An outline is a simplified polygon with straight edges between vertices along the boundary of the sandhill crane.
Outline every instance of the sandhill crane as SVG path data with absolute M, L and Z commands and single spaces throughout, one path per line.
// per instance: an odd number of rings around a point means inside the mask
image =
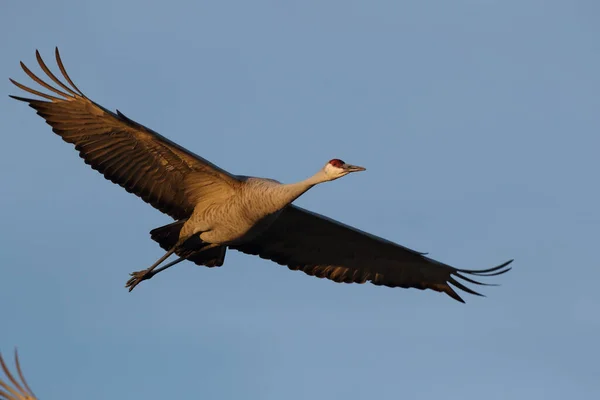
M 12 385 L 12 386 L 0 378 L 0 400 L 36 400 L 36 398 L 25 379 L 21 369 L 18 357 L 18 353 L 15 349 L 15 361 L 17 373 L 20 380 L 20 382 L 12 375 L 0 353 L 0 365 L 6 376 Z
M 53 86 L 40 79 L 21 62 L 21 66 L 28 76 L 54 95 L 43 93 L 11 80 L 18 87 L 47 101 L 15 96 L 11 98 L 29 103 L 63 140 L 74 145 L 84 161 L 107 178 L 173 218 L 175 222 L 151 231 L 151 237 L 167 252 L 149 268 L 132 273 L 126 286 L 130 291 L 142 281 L 186 259 L 200 265 L 211 267 L 223 265 L 227 248 L 258 256 L 317 277 L 345 283 L 370 283 L 392 287 L 430 289 L 444 293 L 461 302 L 465 303 L 450 285 L 474 295 L 481 295 L 455 279 L 459 278 L 472 284 L 487 285 L 469 277 L 488 277 L 502 274 L 510 270 L 511 260 L 493 268 L 478 270 L 458 269 L 427 257 L 421 253 L 293 205 L 293 201 L 315 185 L 335 180 L 351 173 L 366 170 L 334 158 L 314 175 L 298 183 L 282 184 L 273 180 L 231 174 L 146 127 L 128 118 L 117 109 L 115 114 L 91 100 L 78 89 L 67 73 L 56 47 L 55 54 L 57 65 L 68 85 L 57 78 L 46 65 L 36 49 L 36 57 L 41 69 L 58 86 Z M 179 258 L 159 268 L 174 252 Z

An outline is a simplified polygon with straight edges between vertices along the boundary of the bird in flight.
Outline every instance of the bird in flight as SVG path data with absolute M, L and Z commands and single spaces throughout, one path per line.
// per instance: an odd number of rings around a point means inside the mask
M 36 400 L 36 398 L 26 381 L 22 372 L 19 361 L 17 351 L 15 351 L 15 362 L 18 375 L 20 382 L 12 375 L 0 353 L 0 366 L 8 379 L 12 385 L 12 386 L 8 383 L 0 378 L 0 400 Z
M 149 235 L 167 252 L 147 269 L 132 273 L 125 286 L 131 291 L 140 283 L 184 260 L 206 267 L 223 266 L 227 248 L 263 258 L 316 277 L 347 283 L 370 283 L 391 287 L 427 289 L 445 293 L 457 301 L 465 303 L 453 287 L 474 295 L 483 296 L 459 281 L 477 285 L 492 285 L 475 280 L 502 274 L 510 270 L 511 260 L 493 268 L 476 270 L 459 269 L 432 259 L 421 253 L 294 205 L 293 201 L 313 187 L 366 169 L 335 158 L 329 161 L 313 175 L 297 183 L 283 184 L 275 180 L 232 174 L 148 128 L 130 119 L 118 110 L 113 112 L 94 102 L 81 92 L 68 75 L 56 47 L 55 58 L 64 81 L 60 80 L 47 66 L 37 50 L 36 57 L 40 68 L 55 85 L 51 85 L 37 76 L 21 62 L 21 67 L 30 78 L 52 94 L 41 92 L 10 79 L 19 88 L 43 99 L 11 97 L 29 104 L 65 142 L 72 144 L 86 163 L 105 177 L 174 219 L 173 223 L 152 230 Z M 163 264 L 174 253 L 179 258 Z

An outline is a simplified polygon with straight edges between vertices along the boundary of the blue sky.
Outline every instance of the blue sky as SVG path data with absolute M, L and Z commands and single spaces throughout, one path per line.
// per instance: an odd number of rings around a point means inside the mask
M 599 399 L 598 365 L 600 328 L 599 264 L 596 249 L 600 224 L 598 176 L 600 63 L 597 1 L 346 1 L 177 1 L 105 0 L 100 2 L 38 1 L 5 3 L 0 18 L 1 76 L 0 239 L 0 350 L 7 356 L 18 345 L 26 374 L 35 392 L 43 399 L 169 398 L 248 399 L 431 399 L 449 396 L 464 399 Z M 514 270 L 494 280 L 503 286 L 484 289 L 488 298 L 466 297 L 466 306 L 438 293 L 330 283 L 233 251 L 220 270 L 182 264 L 129 292 L 123 287 L 130 272 L 151 265 L 163 252 L 149 237 L 148 231 L 171 220 L 89 168 L 30 108 L 7 97 L 20 92 L 6 78 L 29 82 L 17 62 L 35 66 L 35 48 L 49 61 L 57 44 L 72 78 L 89 97 L 111 109 L 117 109 L 232 172 L 293 182 L 309 176 L 334 156 L 367 167 L 368 171 L 313 189 L 296 203 L 463 268 L 486 268 L 515 257 Z

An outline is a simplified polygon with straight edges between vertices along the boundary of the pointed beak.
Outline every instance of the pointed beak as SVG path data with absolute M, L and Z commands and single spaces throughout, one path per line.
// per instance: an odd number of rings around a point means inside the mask
M 354 172 L 365 171 L 366 169 L 366 168 L 359 166 L 352 165 L 348 164 L 344 164 L 344 169 L 345 169 L 350 172 Z

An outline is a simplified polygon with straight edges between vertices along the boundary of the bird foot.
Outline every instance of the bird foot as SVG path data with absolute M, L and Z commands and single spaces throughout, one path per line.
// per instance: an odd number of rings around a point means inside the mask
M 127 282 L 125 287 L 128 288 L 130 293 L 137 285 L 143 281 L 151 278 L 154 274 L 146 269 L 145 270 L 137 271 L 130 274 L 132 277 Z

